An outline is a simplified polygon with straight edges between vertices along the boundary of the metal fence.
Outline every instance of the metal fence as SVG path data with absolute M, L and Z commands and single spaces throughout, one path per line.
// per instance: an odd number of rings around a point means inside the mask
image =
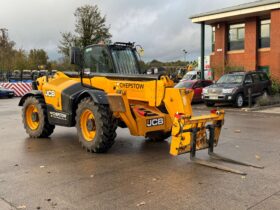
M 31 82 L 39 77 L 49 74 L 49 71 L 47 70 L 16 70 L 8 71 L 0 70 L 0 82 Z M 55 71 L 53 70 L 52 72 L 51 70 L 51 74 Z

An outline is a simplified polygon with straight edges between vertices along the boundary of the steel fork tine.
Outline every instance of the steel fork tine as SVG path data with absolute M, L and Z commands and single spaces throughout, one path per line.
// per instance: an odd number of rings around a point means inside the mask
M 215 163 L 200 159 L 196 158 L 192 157 L 194 158 L 191 158 L 191 162 L 192 161 L 197 164 L 208 167 L 224 171 L 236 174 L 244 175 L 248 175 L 246 173 L 235 169 L 232 169 L 232 168 L 221 165 Z
M 251 167 L 263 169 L 265 167 L 263 166 L 256 165 L 248 162 L 246 162 L 236 160 L 226 157 L 223 156 L 215 153 L 213 152 L 209 152 L 209 156 L 214 159 L 223 161 L 236 164 L 247 166 L 251 166 Z

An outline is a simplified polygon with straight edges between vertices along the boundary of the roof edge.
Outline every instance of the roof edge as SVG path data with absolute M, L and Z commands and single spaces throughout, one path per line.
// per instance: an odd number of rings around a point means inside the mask
M 253 2 L 239 5 L 230 7 L 228 7 L 221 9 L 215 10 L 208 12 L 202 13 L 195 15 L 190 16 L 189 19 L 191 19 L 191 20 L 205 17 L 209 16 L 222 14 L 227 13 L 235 12 L 243 10 L 256 8 L 269 6 L 270 5 L 280 4 L 280 0 L 273 0 L 271 1 L 263 1 L 263 4 L 261 4 L 261 1 Z
M 214 13 L 204 13 L 200 15 L 194 16 L 189 17 L 190 21 L 191 19 L 193 23 L 198 23 L 218 19 L 236 16 L 249 14 L 252 13 L 262 12 L 271 10 L 276 9 L 280 9 L 280 0 L 278 2 L 262 5 L 252 7 L 242 8 L 226 11 L 222 11 Z

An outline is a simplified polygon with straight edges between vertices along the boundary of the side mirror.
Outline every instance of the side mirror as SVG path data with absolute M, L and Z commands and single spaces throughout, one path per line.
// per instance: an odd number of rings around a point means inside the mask
M 80 48 L 76 47 L 72 47 L 70 50 L 70 63 L 76 65 L 80 67 L 82 67 L 82 53 Z

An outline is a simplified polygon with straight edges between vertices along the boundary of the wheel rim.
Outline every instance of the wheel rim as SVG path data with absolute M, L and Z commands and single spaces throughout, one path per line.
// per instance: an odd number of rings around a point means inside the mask
M 81 114 L 80 121 L 80 125 L 83 136 L 86 141 L 93 141 L 94 138 L 96 134 L 96 129 L 94 116 L 92 112 L 88 109 L 87 109 Z
M 237 103 L 240 108 L 243 104 L 243 97 L 242 96 L 238 96 Z
M 38 109 L 34 106 L 36 105 L 29 105 L 26 110 L 25 117 L 26 115 L 26 122 L 28 126 L 31 130 L 36 130 L 39 126 Z

